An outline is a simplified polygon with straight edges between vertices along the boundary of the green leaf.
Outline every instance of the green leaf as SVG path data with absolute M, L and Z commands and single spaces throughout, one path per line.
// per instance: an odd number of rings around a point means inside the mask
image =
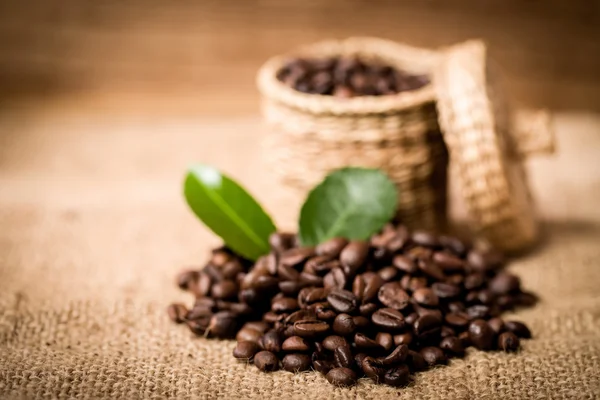
M 184 192 L 187 202 L 192 210 L 205 225 L 222 238 L 226 245 L 239 254 L 249 259 L 254 260 L 270 251 L 268 240 L 269 236 L 276 228 L 271 218 L 251 195 L 232 179 L 222 174 L 214 167 L 203 165 L 197 165 L 190 168 L 186 177 L 184 185 Z
M 301 210 L 299 232 L 301 243 L 306 246 L 312 246 L 334 237 L 343 237 L 355 240 L 361 240 L 365 239 L 382 228 L 395 214 L 397 205 L 397 189 L 391 180 L 381 171 L 375 169 L 357 168 L 353 167 L 334 171 L 325 178 L 323 182 L 313 189 L 309 194 Z

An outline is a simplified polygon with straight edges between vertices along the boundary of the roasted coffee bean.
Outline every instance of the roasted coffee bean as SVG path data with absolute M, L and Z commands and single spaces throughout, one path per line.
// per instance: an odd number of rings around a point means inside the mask
M 187 320 L 195 320 L 206 317 L 211 317 L 214 313 L 213 309 L 217 307 L 216 306 L 212 308 L 202 305 L 196 305 L 190 310 L 189 310 L 185 316 L 186 321 Z
M 284 295 L 289 296 L 297 296 L 300 290 L 302 285 L 297 281 L 282 281 L 278 283 L 279 288 Z
M 516 301 L 519 305 L 529 307 L 527 306 L 532 306 L 536 304 L 538 300 L 537 296 L 535 294 L 528 292 L 521 292 L 516 295 Z
M 272 330 L 265 333 L 261 338 L 258 343 L 260 347 L 264 350 L 271 351 L 269 352 L 277 353 L 281 351 L 282 344 L 282 340 L 279 334 L 276 330 Z
M 326 360 L 321 360 L 317 359 L 312 361 L 313 368 L 318 372 L 319 372 L 324 375 L 325 375 L 331 370 L 335 367 L 334 363 L 330 361 Z
M 440 244 L 447 250 L 451 251 L 454 254 L 460 257 L 464 257 L 469 247 L 459 239 L 455 237 L 441 235 L 439 239 Z
M 289 281 L 294 281 L 299 279 L 300 273 L 294 268 L 286 265 L 280 264 L 277 267 L 277 273 L 278 277 L 284 280 Z
M 369 243 L 365 241 L 351 241 L 343 249 L 340 254 L 340 260 L 344 266 L 350 267 L 350 270 L 355 271 L 363 265 L 367 258 L 369 251 Z
M 323 280 L 324 287 L 327 289 L 333 289 L 335 288 L 340 289 L 344 289 L 347 285 L 347 281 L 346 276 L 341 268 L 337 267 L 339 268 L 334 268 L 329 272 L 325 276 Z
M 282 252 L 289 249 L 293 247 L 295 242 L 295 235 L 291 233 L 279 232 L 273 232 L 269 237 L 269 242 L 271 249 L 278 252 Z
M 506 352 L 513 352 L 518 350 L 520 345 L 520 341 L 518 337 L 512 332 L 505 332 L 499 335 L 498 342 L 498 348 Z
M 379 301 L 387 307 L 393 308 L 397 310 L 402 310 L 406 308 L 409 304 L 410 297 L 400 286 L 399 282 L 390 282 L 381 286 L 380 290 L 378 292 L 378 297 Z
M 397 252 L 403 249 L 406 245 L 408 241 L 409 237 L 408 238 L 408 233 L 405 234 L 397 231 L 395 236 L 392 239 L 387 242 L 386 247 L 392 254 Z
M 286 354 L 282 360 L 282 366 L 284 370 L 295 373 L 309 370 L 312 364 L 311 358 L 307 354 L 295 353 L 293 354 Z
M 341 367 L 349 368 L 353 368 L 354 364 L 354 358 L 350 346 L 347 344 L 342 346 L 336 347 L 334 351 L 334 358 L 336 366 Z
M 239 260 L 235 259 L 226 263 L 222 268 L 223 274 L 224 279 L 235 280 L 239 273 L 243 273 L 244 272 L 244 268 Z
M 438 298 L 446 300 L 455 298 L 459 296 L 461 292 L 460 287 L 452 284 L 440 282 L 433 283 L 431 288 Z
M 298 321 L 305 320 L 316 320 L 316 316 L 314 312 L 310 310 L 299 310 L 292 313 L 287 316 L 283 321 L 286 324 L 293 324 Z
M 201 297 L 208 296 L 211 290 L 212 280 L 209 275 L 203 272 L 199 272 L 197 276 L 195 280 L 194 280 L 188 284 L 188 289 L 197 297 Z
M 178 274 L 176 281 L 180 289 L 184 290 L 188 290 L 193 282 L 198 278 L 199 272 L 195 270 L 185 270 Z
M 462 344 L 464 348 L 466 348 L 472 345 L 472 343 L 470 339 L 470 336 L 468 331 L 464 331 L 459 334 L 458 337 Z
M 412 324 L 416 323 L 415 322 L 419 317 L 419 315 L 415 312 L 412 313 L 405 317 L 405 322 L 412 325 Z
M 322 321 L 314 320 L 302 320 L 294 323 L 294 329 L 297 336 L 308 338 L 314 338 L 322 336 L 326 334 L 329 330 L 329 326 L 326 322 Z
M 386 351 L 390 351 L 394 344 L 394 340 L 393 337 L 390 333 L 382 332 L 378 332 L 376 336 L 375 341 Z
M 300 293 L 300 298 L 304 298 L 304 304 L 308 304 L 325 301 L 327 298 L 329 291 L 323 288 L 309 288 L 303 289 Z
M 392 254 L 391 252 L 388 248 L 384 247 L 378 247 L 373 250 L 372 256 L 374 261 L 381 265 L 382 264 L 387 264 L 392 261 L 391 260 Z
M 413 308 L 417 313 L 419 317 L 421 317 L 427 315 L 433 316 L 441 320 L 443 319 L 443 315 L 439 309 L 429 308 L 423 307 L 418 304 L 414 303 L 416 304 L 413 304 Z
M 263 334 L 263 333 L 255 329 L 247 327 L 243 327 L 236 335 L 236 340 L 240 341 L 244 341 L 258 343 L 261 338 Z
M 203 272 L 210 276 L 211 279 L 215 282 L 221 281 L 224 277 L 223 276 L 223 272 L 221 268 L 216 266 L 213 264 L 208 264 L 202 269 L 202 273 Z
M 262 333 L 267 332 L 265 331 L 269 330 L 269 325 L 261 321 L 252 321 L 244 324 L 242 328 L 245 329 L 245 328 L 252 329 L 256 330 Z
M 389 370 L 385 373 L 383 383 L 384 383 L 390 386 L 397 387 L 406 386 L 409 382 L 410 376 L 410 372 L 409 368 L 405 365 L 400 365 Z
M 280 262 L 284 265 L 294 267 L 299 265 L 304 262 L 309 258 L 315 256 L 315 249 L 312 247 L 299 247 L 287 250 L 281 253 Z
M 428 279 L 425 277 L 410 277 L 409 281 L 408 279 L 407 290 L 410 292 L 414 292 L 420 289 L 425 288 L 428 286 Z
M 316 254 L 322 256 L 328 256 L 333 258 L 339 256 L 341 252 L 348 243 L 348 239 L 338 237 L 337 238 L 333 238 L 326 241 L 320 244 L 316 248 Z
M 239 292 L 238 296 L 239 300 L 247 304 L 254 305 L 254 304 L 258 304 L 263 298 L 263 294 L 252 288 L 247 288 L 249 289 L 244 289 Z
M 306 286 L 312 286 L 319 287 L 323 286 L 324 282 L 323 278 L 317 275 L 309 274 L 311 273 L 302 272 L 299 278 L 300 282 Z
M 332 359 L 331 354 L 331 353 L 326 350 L 322 345 L 321 342 L 314 342 L 314 349 L 315 349 L 311 356 L 313 360 L 318 359 L 325 359 L 330 360 Z
M 474 304 L 478 303 L 479 299 L 478 298 L 478 291 L 475 290 L 468 292 L 464 299 L 466 303 L 470 304 Z
M 396 310 L 392 308 L 383 308 L 378 310 L 372 315 L 371 319 L 374 324 L 378 327 L 387 331 L 393 332 L 397 332 L 402 330 L 405 328 L 406 324 L 404 320 L 403 314 Z
M 484 289 L 479 291 L 477 297 L 478 301 L 485 305 L 489 305 L 493 303 L 495 299 L 495 295 L 492 291 Z
M 418 304 L 429 307 L 434 307 L 438 306 L 439 302 L 438 297 L 432 289 L 428 288 L 421 288 L 415 291 L 414 290 L 412 297 Z
M 356 330 L 356 325 L 354 322 L 353 317 L 347 314 L 342 313 L 337 316 L 334 321 L 332 326 L 333 330 L 336 334 L 344 336 L 353 335 Z
M 447 276 L 445 283 L 450 284 L 456 286 L 462 286 L 464 281 L 464 275 L 456 274 L 452 274 L 454 275 Z
M 478 319 L 470 323 L 468 331 L 471 343 L 476 347 L 481 350 L 489 350 L 493 348 L 495 343 L 496 335 L 493 329 L 488 325 L 486 321 L 481 319 Z
M 342 313 L 352 313 L 356 311 L 358 303 L 356 296 L 351 292 L 345 290 L 335 289 L 331 291 L 327 297 L 329 303 L 337 312 Z
M 315 308 L 316 315 L 317 319 L 325 321 L 332 321 L 338 314 L 332 309 L 331 309 L 329 304 L 327 303 L 316 303 L 317 305 Z
M 428 364 L 422 355 L 418 352 L 409 349 L 408 353 L 407 362 L 412 372 L 416 372 L 425 370 L 428 366 Z
M 383 366 L 387 366 L 396 365 L 403 363 L 407 359 L 409 349 L 407 345 L 401 344 L 396 347 L 389 355 L 385 357 L 381 357 L 376 359 L 377 363 Z
M 356 297 L 358 301 L 363 301 L 363 296 L 366 286 L 366 285 L 365 281 L 361 275 L 357 275 L 354 279 L 352 286 L 352 291 L 353 293 Z
M 427 260 L 418 260 L 417 265 L 422 272 L 428 276 L 436 280 L 441 281 L 445 280 L 445 275 L 441 268 L 436 265 L 433 261 Z
M 292 312 L 298 309 L 298 303 L 296 299 L 288 297 L 283 297 L 281 298 L 275 299 L 272 301 L 271 310 L 278 313 L 288 312 Z
M 310 350 L 310 346 L 309 342 L 305 339 L 299 336 L 290 336 L 283 342 L 281 347 L 283 351 L 288 352 L 305 352 Z
M 464 284 L 465 289 L 470 290 L 476 289 L 482 286 L 485 281 L 485 276 L 479 273 L 469 274 L 465 279 Z
M 279 361 L 275 354 L 269 351 L 261 351 L 254 355 L 254 363 L 258 369 L 264 372 L 270 372 L 275 371 L 279 369 Z
M 277 273 L 279 263 L 278 262 L 278 255 L 273 252 L 272 252 L 263 257 L 267 270 L 270 275 L 276 275 Z
M 339 347 L 346 346 L 348 345 L 347 341 L 341 336 L 334 335 L 330 335 L 325 338 L 322 343 L 323 347 L 328 350 L 333 351 L 337 348 Z
M 432 315 L 425 315 L 420 317 L 414 322 L 413 326 L 415 334 L 420 338 L 422 337 L 438 335 L 440 331 L 442 322 L 440 318 L 436 316 Z
M 337 262 L 331 263 L 332 259 L 328 256 L 316 256 L 309 259 L 306 263 L 304 267 L 304 272 L 316 275 L 322 276 L 324 275 L 337 265 Z
M 363 278 L 365 281 L 365 287 L 362 298 L 363 303 L 372 302 L 377 299 L 380 291 L 385 282 L 379 275 L 372 275 L 369 279 L 367 274 L 363 274 Z
M 167 309 L 167 312 L 169 317 L 173 322 L 178 323 L 183 323 L 185 320 L 188 313 L 188 311 L 184 304 L 178 303 L 173 303 L 175 304 L 171 304 Z
M 503 294 L 507 294 L 512 292 L 516 292 L 520 290 L 520 279 L 516 276 L 506 272 L 502 272 L 495 276 L 491 281 L 489 285 L 490 290 L 494 293 L 499 295 Z
M 385 282 L 389 282 L 395 279 L 399 272 L 395 267 L 391 266 L 387 267 L 386 267 L 379 270 L 378 274 Z
M 442 365 L 447 364 L 448 360 L 446 356 L 442 350 L 438 347 L 429 346 L 424 348 L 419 351 L 421 355 L 427 364 L 431 367 L 438 365 Z
M 394 344 L 396 346 L 398 346 L 402 344 L 409 345 L 413 342 L 413 334 L 409 332 L 405 332 L 407 333 L 398 334 L 393 336 Z
M 456 331 L 452 328 L 448 326 L 442 326 L 440 333 L 441 338 L 444 338 L 452 336 L 456 336 Z
M 499 334 L 505 331 L 504 321 L 500 318 L 493 318 L 487 321 L 487 322 L 489 326 L 493 329 L 496 334 Z
M 463 329 L 467 327 L 468 326 L 470 322 L 470 318 L 466 315 L 462 313 L 458 312 L 459 313 L 450 313 L 445 315 L 445 322 L 451 326 L 459 329 Z
M 278 284 L 279 280 L 275 277 L 267 275 L 261 275 L 254 280 L 252 284 L 252 288 L 256 289 L 256 290 L 264 293 L 269 292 L 274 292 L 278 288 Z
M 420 230 L 413 232 L 411 238 L 413 242 L 419 245 L 427 247 L 436 247 L 440 244 L 437 238 L 433 233 L 425 231 Z
M 520 338 L 523 338 L 528 339 L 532 337 L 531 333 L 528 327 L 524 324 L 521 322 L 512 320 L 510 321 L 505 321 L 504 325 L 505 325 L 506 330 L 511 332 L 515 334 Z
M 237 330 L 237 326 L 238 322 L 234 314 L 229 311 L 221 311 L 216 313 L 211 317 L 209 325 L 208 330 L 210 334 L 217 337 L 226 338 L 234 337 Z
M 233 351 L 233 356 L 238 359 L 251 360 L 260 349 L 256 342 L 248 341 L 238 341 L 236 346 Z
M 229 250 L 225 247 L 221 247 L 212 251 L 212 253 L 210 263 L 217 267 L 221 267 L 225 265 L 228 261 L 230 261 L 233 257 Z
M 326 379 L 332 384 L 336 386 L 347 387 L 351 386 L 355 384 L 357 379 L 356 373 L 352 370 L 348 368 L 342 367 L 330 369 L 326 375 Z
M 356 333 L 354 337 L 354 342 L 357 349 L 365 350 L 367 351 L 380 350 L 384 349 L 374 340 L 369 338 L 365 335 L 361 333 Z
M 355 325 L 357 330 L 359 331 L 363 331 L 369 328 L 370 328 L 370 319 L 363 316 L 354 316 L 353 319 Z
M 474 269 L 481 272 L 493 270 L 501 266 L 503 262 L 502 256 L 496 252 L 490 251 L 486 251 L 472 250 L 468 253 L 467 260 L 468 264 Z
M 280 322 L 284 320 L 287 318 L 288 314 L 282 314 L 276 313 L 272 311 L 270 311 L 263 314 L 263 321 L 269 324 L 275 324 L 276 322 Z
M 450 355 L 457 356 L 462 356 L 464 353 L 464 349 L 463 345 L 461 341 L 458 337 L 454 336 L 449 336 L 442 339 L 440 343 L 440 348 Z
M 357 353 L 354 358 L 355 359 L 355 363 L 358 368 L 358 369 L 362 371 L 362 364 L 363 360 L 367 357 L 367 354 L 365 353 Z
M 432 258 L 435 263 L 444 271 L 447 273 L 450 272 L 461 272 L 464 268 L 464 261 L 458 257 L 454 255 L 447 252 L 435 252 Z
M 372 315 L 378 308 L 377 304 L 373 303 L 366 303 L 368 304 L 363 304 L 359 307 L 359 311 L 361 315 L 365 317 L 370 318 Z
M 509 295 L 501 295 L 497 297 L 495 301 L 495 305 L 504 310 L 512 309 L 515 305 L 515 299 L 513 296 Z
M 238 289 L 237 285 L 234 281 L 228 280 L 223 280 L 216 283 L 212 286 L 211 291 L 211 296 L 216 299 L 235 299 L 238 293 Z
M 384 376 L 386 372 L 385 368 L 384 368 L 377 363 L 376 360 L 369 356 L 366 356 L 362 361 L 361 367 L 365 375 L 377 383 L 382 382 Z
M 396 255 L 393 260 L 393 265 L 398 269 L 408 274 L 413 274 L 417 272 L 417 267 L 414 261 L 411 259 L 403 255 Z
M 448 304 L 448 310 L 452 313 L 458 313 L 462 312 L 466 310 L 465 304 L 459 301 L 455 301 Z
M 484 305 L 473 305 L 475 306 L 468 307 L 466 311 L 467 314 L 471 320 L 478 319 L 484 319 L 489 317 L 490 315 L 490 309 L 488 306 Z

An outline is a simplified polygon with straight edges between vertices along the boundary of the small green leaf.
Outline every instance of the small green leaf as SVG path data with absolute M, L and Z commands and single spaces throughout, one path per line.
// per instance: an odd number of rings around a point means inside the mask
M 205 225 L 224 240 L 226 245 L 239 254 L 249 259 L 254 260 L 270 251 L 268 240 L 270 234 L 276 229 L 270 216 L 266 213 L 255 199 L 236 182 L 223 174 L 213 167 L 204 165 L 197 165 L 190 168 L 186 177 L 184 185 L 184 192 L 187 202 L 192 210 Z
M 335 171 L 330 174 L 316 187 L 310 192 L 301 210 L 299 227 L 300 231 L 300 239 L 303 245 L 312 246 L 334 237 L 344 237 L 350 239 L 361 240 L 365 239 L 382 228 L 395 214 L 397 205 L 397 189 L 391 180 L 381 171 L 374 169 L 358 168 L 352 167 Z

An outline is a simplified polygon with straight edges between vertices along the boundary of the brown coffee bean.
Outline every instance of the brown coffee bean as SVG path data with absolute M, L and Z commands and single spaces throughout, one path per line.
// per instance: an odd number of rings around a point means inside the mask
M 324 282 L 323 278 L 317 275 L 309 274 L 311 273 L 302 272 L 300 275 L 299 280 L 303 285 L 307 286 L 322 287 L 324 283 Z
M 452 284 L 440 282 L 433 283 L 431 288 L 438 298 L 446 300 L 449 299 L 453 299 L 457 297 L 461 294 L 461 289 L 457 286 Z
M 510 321 L 505 321 L 505 326 L 506 330 L 511 332 L 515 334 L 520 338 L 528 339 L 532 337 L 531 333 L 528 327 L 524 324 L 521 322 L 512 320 Z
M 315 310 L 317 319 L 325 321 L 332 321 L 338 314 L 330 307 L 329 303 L 325 302 L 327 303 L 316 303 Z
M 442 321 L 438 316 L 430 315 L 425 315 L 420 317 L 414 322 L 413 326 L 415 334 L 420 338 L 427 338 L 439 335 L 441 327 Z
M 223 272 L 220 267 L 218 267 L 212 264 L 207 264 L 202 270 L 202 272 L 208 275 L 209 275 L 213 282 L 217 282 L 222 280 L 224 278 L 223 276 Z
M 467 260 L 468 264 L 474 269 L 481 272 L 488 271 L 496 269 L 502 265 L 503 261 L 502 256 L 498 253 L 491 251 L 486 251 L 472 250 L 468 253 Z
M 328 350 L 333 351 L 337 348 L 343 346 L 347 346 L 348 344 L 346 340 L 342 336 L 334 335 L 330 335 L 325 338 L 322 343 L 323 347 Z
M 279 288 L 284 295 L 289 296 L 297 296 L 302 287 L 302 283 L 301 285 L 298 281 L 280 281 L 278 284 Z
M 535 294 L 528 292 L 521 292 L 516 295 L 516 301 L 519 305 L 528 307 L 536 304 L 538 300 L 537 296 Z
M 301 337 L 308 338 L 314 338 L 318 337 L 323 336 L 329 331 L 329 326 L 326 322 L 322 321 L 314 320 L 302 320 L 294 323 L 294 328 L 296 335 Z
M 212 280 L 209 275 L 203 272 L 199 272 L 195 280 L 189 283 L 188 288 L 196 297 L 201 297 L 208 296 L 210 292 L 212 284 Z
M 489 287 L 492 292 L 499 295 L 503 294 L 507 294 L 513 292 L 518 292 L 520 289 L 520 279 L 516 276 L 506 272 L 502 272 L 504 273 L 500 273 L 493 278 L 489 284 Z
M 188 313 L 188 311 L 184 304 L 179 303 L 176 303 L 172 304 L 167 308 L 167 312 L 169 317 L 173 322 L 178 323 L 182 323 L 186 320 L 186 316 Z
M 443 319 L 443 316 L 440 310 L 436 308 L 427 308 L 422 306 L 415 302 L 413 305 L 413 309 L 416 311 L 420 318 L 421 317 L 427 315 L 432 315 L 440 319 Z
M 354 358 L 350 346 L 347 344 L 342 346 L 335 348 L 334 353 L 334 358 L 336 366 L 341 367 L 349 368 L 353 368 L 354 364 Z
M 265 331 L 269 330 L 269 325 L 261 321 L 251 321 L 246 323 L 245 323 L 242 328 L 247 328 L 256 330 L 262 333 L 267 332 Z
M 458 337 L 462 344 L 464 348 L 466 348 L 472 345 L 472 343 L 470 339 L 469 333 L 468 331 L 464 331 L 459 334 Z
M 411 237 L 412 241 L 418 245 L 427 247 L 431 247 L 433 248 L 438 246 L 439 242 L 437 238 L 433 233 L 421 230 L 413 232 Z
M 396 310 L 392 308 L 382 308 L 373 313 L 371 320 L 378 327 L 387 331 L 394 332 L 400 331 L 404 329 L 406 325 L 404 319 L 403 314 Z
M 312 364 L 311 358 L 307 354 L 295 353 L 293 354 L 286 354 L 282 360 L 282 366 L 284 370 L 295 373 L 309 370 Z
M 412 372 L 416 372 L 425 370 L 428 368 L 428 364 L 420 353 L 412 350 L 408 351 L 407 363 L 409 367 Z
M 325 375 L 331 370 L 336 367 L 332 361 L 324 360 L 314 359 L 312 363 L 314 369 L 318 372 L 324 375 Z
M 477 298 L 481 303 L 485 305 L 489 305 L 493 303 L 495 299 L 495 295 L 492 291 L 484 289 L 478 292 Z
M 495 344 L 496 335 L 493 329 L 488 325 L 486 321 L 481 319 L 477 319 L 472 322 L 469 326 L 469 337 L 472 344 L 476 347 L 481 350 L 491 350 Z
M 316 256 L 309 259 L 306 263 L 304 267 L 304 272 L 306 272 L 315 275 L 323 276 L 327 273 L 333 268 L 337 266 L 337 261 L 331 262 L 332 258 L 328 256 Z
M 345 290 L 335 289 L 328 294 L 327 300 L 332 307 L 339 313 L 352 313 L 356 311 L 358 304 L 356 296 L 351 292 Z
M 281 351 L 282 343 L 282 338 L 276 330 L 272 330 L 265 333 L 261 338 L 258 343 L 260 347 L 264 350 L 271 351 L 269 352 L 277 353 Z
M 234 314 L 229 311 L 221 311 L 214 314 L 210 319 L 208 330 L 212 336 L 223 338 L 229 338 L 234 337 L 237 330 L 237 320 Z
M 286 319 L 288 315 L 287 313 L 282 314 L 276 313 L 272 311 L 270 311 L 263 314 L 263 321 L 269 324 L 275 324 L 276 322 L 280 322 Z
M 470 318 L 465 314 L 459 312 L 457 313 L 449 313 L 445 315 L 445 322 L 451 326 L 459 329 L 463 329 L 467 327 L 468 326 L 470 322 Z
M 520 341 L 518 337 L 512 332 L 505 332 L 499 335 L 498 342 L 498 348 L 506 352 L 514 352 L 518 350 L 520 346 Z
M 237 332 L 236 336 L 236 340 L 239 341 L 244 341 L 258 343 L 263 334 L 263 333 L 255 329 L 247 327 L 243 327 L 240 331 Z
M 185 316 L 185 320 L 196 320 L 205 317 L 212 317 L 213 311 L 217 306 L 209 307 L 203 304 L 197 304 L 190 310 L 189 310 Z
M 459 287 L 463 285 L 465 277 L 463 276 L 465 275 L 456 274 L 452 274 L 454 275 L 447 276 L 446 282 L 444 283 L 450 284 L 455 286 L 459 286 Z
M 464 353 L 464 348 L 461 341 L 458 337 L 454 336 L 449 336 L 442 339 L 440 343 L 440 348 L 450 355 L 455 356 L 462 356 Z
M 370 351 L 377 350 L 384 350 L 375 340 L 369 338 L 365 335 L 361 333 L 356 333 L 354 337 L 354 342 L 357 349 Z
M 324 256 L 328 256 L 334 258 L 339 256 L 341 252 L 348 243 L 347 239 L 339 237 L 335 238 L 332 238 L 318 245 L 315 250 L 317 255 Z
M 336 288 L 339 289 L 343 289 L 346 287 L 347 283 L 346 275 L 343 272 L 342 268 L 333 268 L 330 272 L 326 274 L 323 280 L 324 287 L 327 289 L 332 289 Z
M 362 276 L 361 275 L 357 275 L 354 279 L 352 286 L 352 291 L 353 293 L 356 297 L 358 301 L 362 301 L 363 299 L 363 294 L 365 290 L 366 286 L 366 284 Z
M 300 273 L 294 268 L 286 265 L 280 264 L 277 267 L 277 273 L 278 277 L 284 280 L 289 281 L 294 281 L 299 279 Z
M 458 257 L 450 253 L 446 252 L 438 252 L 440 251 L 434 253 L 432 258 L 435 263 L 446 273 L 453 272 L 461 272 L 464 268 L 464 261 Z
M 236 346 L 233 351 L 233 355 L 236 359 L 251 360 L 260 349 L 256 342 L 246 341 L 238 341 Z
M 437 266 L 434 262 L 427 260 L 418 260 L 417 264 L 420 270 L 428 276 L 436 280 L 441 281 L 445 281 L 445 275 L 441 268 Z
M 422 288 L 424 288 L 428 287 L 428 279 L 425 277 L 410 277 L 410 281 L 409 279 L 407 286 L 409 292 L 414 292 Z
M 401 387 L 407 385 L 409 382 L 410 377 L 410 373 L 409 368 L 405 365 L 400 365 L 389 370 L 385 373 L 383 383 L 384 383 L 390 386 L 397 387 Z
M 275 371 L 279 369 L 279 361 L 275 354 L 269 351 L 261 351 L 254 355 L 254 363 L 258 369 L 264 372 L 270 372 Z
M 410 297 L 408 295 L 400 286 L 399 282 L 389 282 L 382 285 L 378 293 L 378 297 L 379 301 L 387 307 L 393 308 L 397 310 L 402 310 L 406 308 L 409 304 Z
M 489 326 L 493 329 L 496 334 L 499 334 L 505 331 L 504 321 L 500 318 L 493 318 L 487 321 L 487 322 Z
M 295 236 L 293 233 L 279 232 L 273 232 L 269 237 L 269 242 L 271 249 L 278 252 L 282 252 L 291 248 L 294 247 L 295 241 Z
M 353 317 L 347 314 L 342 313 L 337 316 L 334 321 L 332 326 L 333 330 L 336 334 L 344 336 L 353 335 L 356 330 L 356 325 L 354 322 Z
M 439 302 L 438 297 L 432 289 L 428 288 L 421 288 L 414 291 L 412 297 L 418 304 L 429 307 L 434 307 L 438 306 Z
M 229 280 L 223 280 L 216 283 L 212 286 L 211 291 L 211 296 L 216 299 L 233 299 L 237 297 L 238 291 L 237 293 L 238 288 L 236 282 Z
M 235 280 L 238 275 L 239 274 L 244 272 L 244 268 L 239 260 L 235 259 L 233 259 L 225 264 L 222 269 L 224 279 Z
M 363 303 L 373 302 L 378 296 L 379 291 L 385 283 L 385 282 L 380 276 L 375 274 L 370 276 L 370 278 L 366 273 L 362 276 L 365 282 L 365 288 L 363 292 L 362 299 Z
M 276 291 L 278 287 L 278 282 L 279 282 L 278 278 L 272 276 L 266 275 L 262 275 L 255 278 L 252 284 L 252 288 L 255 289 L 261 293 L 270 293 Z
M 484 305 L 473 305 L 475 306 L 468 307 L 466 311 L 468 316 L 471 320 L 478 319 L 485 319 L 489 317 L 490 315 L 490 309 L 488 306 Z
M 278 257 L 276 253 L 272 252 L 271 253 L 263 257 L 264 261 L 260 260 L 266 265 L 266 269 L 270 275 L 276 276 L 279 263 L 278 262 Z
M 387 267 L 386 267 L 379 270 L 378 274 L 385 282 L 389 282 L 395 279 L 399 272 L 395 267 L 391 266 Z
M 299 310 L 292 313 L 288 316 L 282 321 L 286 324 L 293 324 L 298 321 L 305 320 L 316 320 L 316 316 L 314 312 L 313 311 L 304 309 L 305 310 Z
M 447 250 L 460 257 L 464 257 L 468 250 L 468 246 L 458 238 L 449 236 L 445 236 L 441 235 L 439 239 L 440 244 Z
M 273 299 L 271 306 L 271 310 L 277 313 L 292 312 L 297 310 L 299 306 L 297 300 L 293 298 L 287 297 L 281 297 L 283 298 Z
M 310 350 L 310 343 L 303 338 L 299 336 L 290 336 L 283 342 L 281 347 L 283 351 L 288 352 L 305 352 Z
M 287 250 L 281 253 L 280 262 L 284 265 L 292 267 L 295 267 L 305 262 L 309 258 L 315 256 L 315 249 L 312 247 L 299 247 Z
M 350 267 L 350 270 L 355 271 L 362 266 L 365 262 L 367 258 L 369 251 L 369 243 L 365 241 L 351 241 L 344 247 L 340 254 L 340 260 L 344 266 Z
M 405 322 L 412 325 L 412 324 L 416 323 L 415 322 L 419 317 L 418 313 L 414 312 L 405 317 Z
M 443 365 L 447 364 L 448 360 L 446 356 L 442 350 L 438 347 L 429 346 L 424 348 L 419 351 L 421 355 L 427 364 L 431 367 L 438 365 Z
M 304 303 L 308 304 L 325 301 L 327 298 L 329 291 L 323 288 L 308 288 L 304 289 L 300 292 L 299 299 L 304 298 Z M 302 305 L 302 302 L 299 303 Z
M 442 326 L 440 333 L 441 338 L 449 337 L 452 336 L 456 336 L 456 331 L 452 328 L 448 326 Z
M 353 385 L 356 383 L 357 377 L 354 371 L 348 368 L 340 367 L 336 368 L 330 369 L 326 375 L 326 379 L 332 384 L 336 386 L 344 387 L 348 387 Z
M 402 364 L 407 359 L 409 349 L 407 345 L 401 344 L 396 347 L 392 353 L 385 357 L 381 357 L 376 359 L 377 363 L 383 366 L 388 366 Z
M 363 304 L 359 307 L 359 311 L 361 315 L 365 317 L 370 318 L 375 311 L 379 308 L 376 303 L 366 303 L 368 304 Z
M 376 336 L 375 341 L 386 351 L 390 351 L 394 344 L 394 340 L 393 337 L 390 333 L 382 332 L 378 332 Z
M 485 281 L 485 276 L 479 273 L 473 273 L 475 274 L 471 274 L 466 277 L 464 282 L 464 286 L 466 290 L 473 290 L 478 288 L 482 286 Z
M 413 274 L 417 272 L 417 267 L 414 261 L 411 259 L 403 255 L 396 255 L 393 260 L 393 265 L 398 269 L 408 274 Z
M 362 369 L 365 375 L 377 383 L 382 382 L 385 374 L 386 370 L 382 367 L 371 357 L 367 356 L 362 361 Z
M 195 282 L 198 277 L 199 272 L 195 270 L 186 270 L 179 273 L 176 280 L 178 287 L 183 290 L 188 290 L 193 282 Z
M 409 345 L 413 342 L 413 337 L 412 333 L 408 332 L 400 334 L 398 334 L 393 336 L 394 344 L 396 346 L 398 346 L 402 344 Z

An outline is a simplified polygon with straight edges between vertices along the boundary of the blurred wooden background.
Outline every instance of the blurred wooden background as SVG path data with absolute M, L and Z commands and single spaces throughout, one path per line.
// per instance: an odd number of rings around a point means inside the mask
M 600 110 L 600 2 L 577 0 L 462 0 L 397 1 L 313 0 L 163 1 L 78 1 L 0 1 L 0 103 L 67 98 L 86 104 L 102 104 L 103 108 L 121 112 L 133 109 L 201 113 L 248 113 L 257 111 L 257 94 L 254 87 L 254 74 L 264 60 L 293 46 L 325 38 L 358 35 L 380 36 L 419 46 L 438 47 L 474 37 L 482 37 L 489 42 L 491 54 L 505 72 L 508 90 L 523 103 L 557 109 Z

